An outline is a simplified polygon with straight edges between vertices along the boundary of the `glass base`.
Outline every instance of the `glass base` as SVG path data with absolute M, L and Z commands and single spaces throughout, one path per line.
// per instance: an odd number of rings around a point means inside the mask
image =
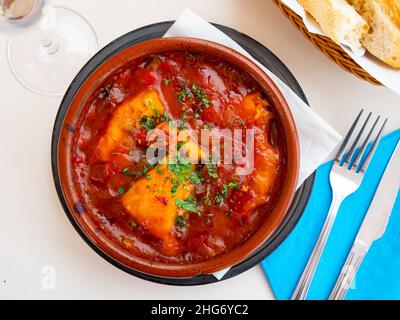
M 44 6 L 42 9 L 42 14 L 39 21 L 28 28 L 24 28 L 19 32 L 10 38 L 8 44 L 8 60 L 12 71 L 16 78 L 27 88 L 36 93 L 53 96 L 63 95 L 77 73 L 83 66 L 96 52 L 98 47 L 95 32 L 87 21 L 77 13 L 66 8 L 50 6 Z

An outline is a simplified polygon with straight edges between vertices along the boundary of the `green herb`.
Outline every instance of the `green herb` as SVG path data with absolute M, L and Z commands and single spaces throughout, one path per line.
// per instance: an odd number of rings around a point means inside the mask
M 145 174 L 153 167 L 151 166 L 147 166 L 143 169 L 143 173 Z
M 224 184 L 222 187 L 221 191 L 221 195 L 225 198 L 227 197 L 228 193 L 228 185 Z
M 187 222 L 185 218 L 182 216 L 177 216 L 175 220 L 175 223 L 178 227 L 183 228 L 185 227 Z
M 173 185 L 171 188 L 171 192 L 174 196 L 176 194 L 178 187 L 178 185 Z
M 208 108 L 210 104 L 210 102 L 205 95 L 204 90 L 197 84 L 193 84 L 191 90 L 192 88 L 192 92 L 199 98 L 206 108 Z
M 137 177 L 139 177 L 143 175 L 143 172 L 141 171 L 137 171 L 133 174 Z
M 144 116 L 140 119 L 139 124 L 143 129 L 147 130 L 151 130 L 155 128 L 156 126 L 154 119 L 148 116 Z
M 120 195 L 124 194 L 125 193 L 125 189 L 123 187 L 119 187 L 118 190 L 117 190 Z
M 229 209 L 226 213 L 227 216 L 230 217 L 232 216 L 233 212 L 230 210 Z
M 203 179 L 201 178 L 197 172 L 192 172 L 190 177 L 190 181 L 194 184 L 199 184 L 201 183 Z
M 203 109 L 202 108 L 198 108 L 195 113 L 194 116 L 195 118 L 199 118 L 201 113 L 203 112 Z
M 181 117 L 180 127 L 179 125 L 180 130 L 184 129 L 185 124 L 188 117 L 186 113 L 183 113 Z
M 120 154 L 120 152 L 112 152 L 112 155 L 116 155 Z
M 125 167 L 122 171 L 123 174 L 128 175 L 132 175 L 132 174 L 129 167 Z
M 168 113 L 164 110 L 163 113 L 163 115 L 160 119 L 161 122 L 168 122 L 166 123 L 170 122 L 170 119 Z
M 177 159 L 179 160 L 175 163 L 171 163 L 167 165 L 167 168 L 173 172 L 177 178 L 178 180 L 178 182 L 184 178 L 186 174 L 188 174 L 192 172 L 193 170 L 191 163 L 190 165 L 190 160 L 189 162 L 185 162 L 181 159 Z M 175 180 L 176 181 L 174 177 L 171 181 Z
M 164 79 L 165 86 L 166 85 L 168 85 L 172 80 L 172 78 L 167 78 L 169 79 Z
M 211 125 L 205 124 L 204 126 L 203 124 L 203 129 L 210 129 L 214 127 Z
M 186 211 L 192 212 L 196 212 L 196 204 L 190 197 L 185 200 L 181 199 L 176 199 L 176 205 Z
M 219 178 L 219 174 L 217 172 L 216 166 L 212 164 L 207 164 L 206 166 L 208 171 L 208 175 L 213 178 Z
M 183 90 L 178 93 L 178 97 L 177 101 L 178 103 L 182 103 L 186 98 L 194 96 L 193 95 L 191 91 L 188 87 L 185 87 Z
M 163 173 L 163 170 L 161 168 L 157 167 L 156 170 L 156 172 L 160 175 L 164 174 Z
M 181 91 L 178 95 L 178 103 L 182 103 L 182 102 L 184 99 L 186 95 L 184 91 Z
M 177 150 L 179 150 L 183 145 L 187 143 L 187 141 L 181 141 L 177 143 Z
M 147 180 L 150 180 L 152 178 L 151 175 L 147 174 L 146 177 Z
M 238 187 L 238 183 L 234 182 L 229 182 L 228 184 L 224 184 L 222 187 L 221 191 L 221 195 L 225 198 L 227 197 L 229 189 L 236 189 Z
M 138 226 L 137 222 L 133 219 L 132 218 L 129 222 L 129 224 L 132 228 L 136 228 Z
M 224 196 L 222 194 L 218 194 L 215 196 L 215 200 L 214 198 L 216 205 L 217 203 L 220 207 L 223 203 L 224 201 Z
M 236 182 L 229 182 L 228 184 L 228 188 L 232 188 L 237 189 L 238 187 L 238 183 Z
M 239 122 L 240 125 L 243 126 L 245 125 L 245 122 L 244 121 L 240 119 Z
M 196 215 L 199 217 L 203 214 L 204 210 L 202 207 L 201 209 L 200 209 L 196 211 Z

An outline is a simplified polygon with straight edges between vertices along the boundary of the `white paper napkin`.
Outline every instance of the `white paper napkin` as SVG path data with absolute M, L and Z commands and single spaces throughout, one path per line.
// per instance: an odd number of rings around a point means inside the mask
M 216 42 L 232 48 L 254 61 L 271 77 L 283 94 L 290 108 L 297 127 L 300 143 L 300 172 L 298 186 L 302 184 L 306 178 L 310 176 L 327 158 L 340 141 L 341 136 L 300 99 L 299 97 L 276 76 L 257 61 L 247 52 L 228 36 L 191 11 L 186 9 L 166 33 L 163 37 L 186 37 L 199 38 Z M 213 274 L 217 279 L 221 279 L 230 268 Z
M 342 49 L 359 65 L 371 75 L 385 86 L 400 95 L 400 69 L 395 69 L 385 64 L 368 53 L 364 54 L 366 52 L 353 52 L 348 46 L 341 45 Z M 308 15 L 301 5 L 295 0 L 282 0 L 283 3 L 294 11 L 298 15 L 302 18 L 307 29 L 310 33 L 325 35 L 317 23 L 310 15 Z

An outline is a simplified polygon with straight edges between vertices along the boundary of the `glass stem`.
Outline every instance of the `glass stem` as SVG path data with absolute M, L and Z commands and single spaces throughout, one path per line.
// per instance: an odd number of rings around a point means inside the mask
M 44 52 L 45 53 L 49 55 L 55 54 L 59 49 L 59 42 L 56 36 L 51 34 L 50 32 L 44 32 L 40 34 L 40 42 L 41 48 Z

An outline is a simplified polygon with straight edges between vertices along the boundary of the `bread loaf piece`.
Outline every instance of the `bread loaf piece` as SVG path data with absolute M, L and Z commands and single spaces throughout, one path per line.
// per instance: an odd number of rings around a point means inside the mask
M 362 49 L 361 39 L 367 34 L 369 28 L 366 22 L 351 6 L 346 0 L 298 0 L 305 10 L 313 16 L 319 24 L 326 35 L 330 37 L 334 41 L 339 44 L 344 44 L 349 46 L 354 49 Z
M 367 49 L 371 53 L 392 67 L 400 68 L 400 0 L 349 0 L 349 3 L 353 5 L 356 11 L 367 21 L 370 26 L 370 30 L 368 34 L 366 34 L 362 41 L 363 44 Z

